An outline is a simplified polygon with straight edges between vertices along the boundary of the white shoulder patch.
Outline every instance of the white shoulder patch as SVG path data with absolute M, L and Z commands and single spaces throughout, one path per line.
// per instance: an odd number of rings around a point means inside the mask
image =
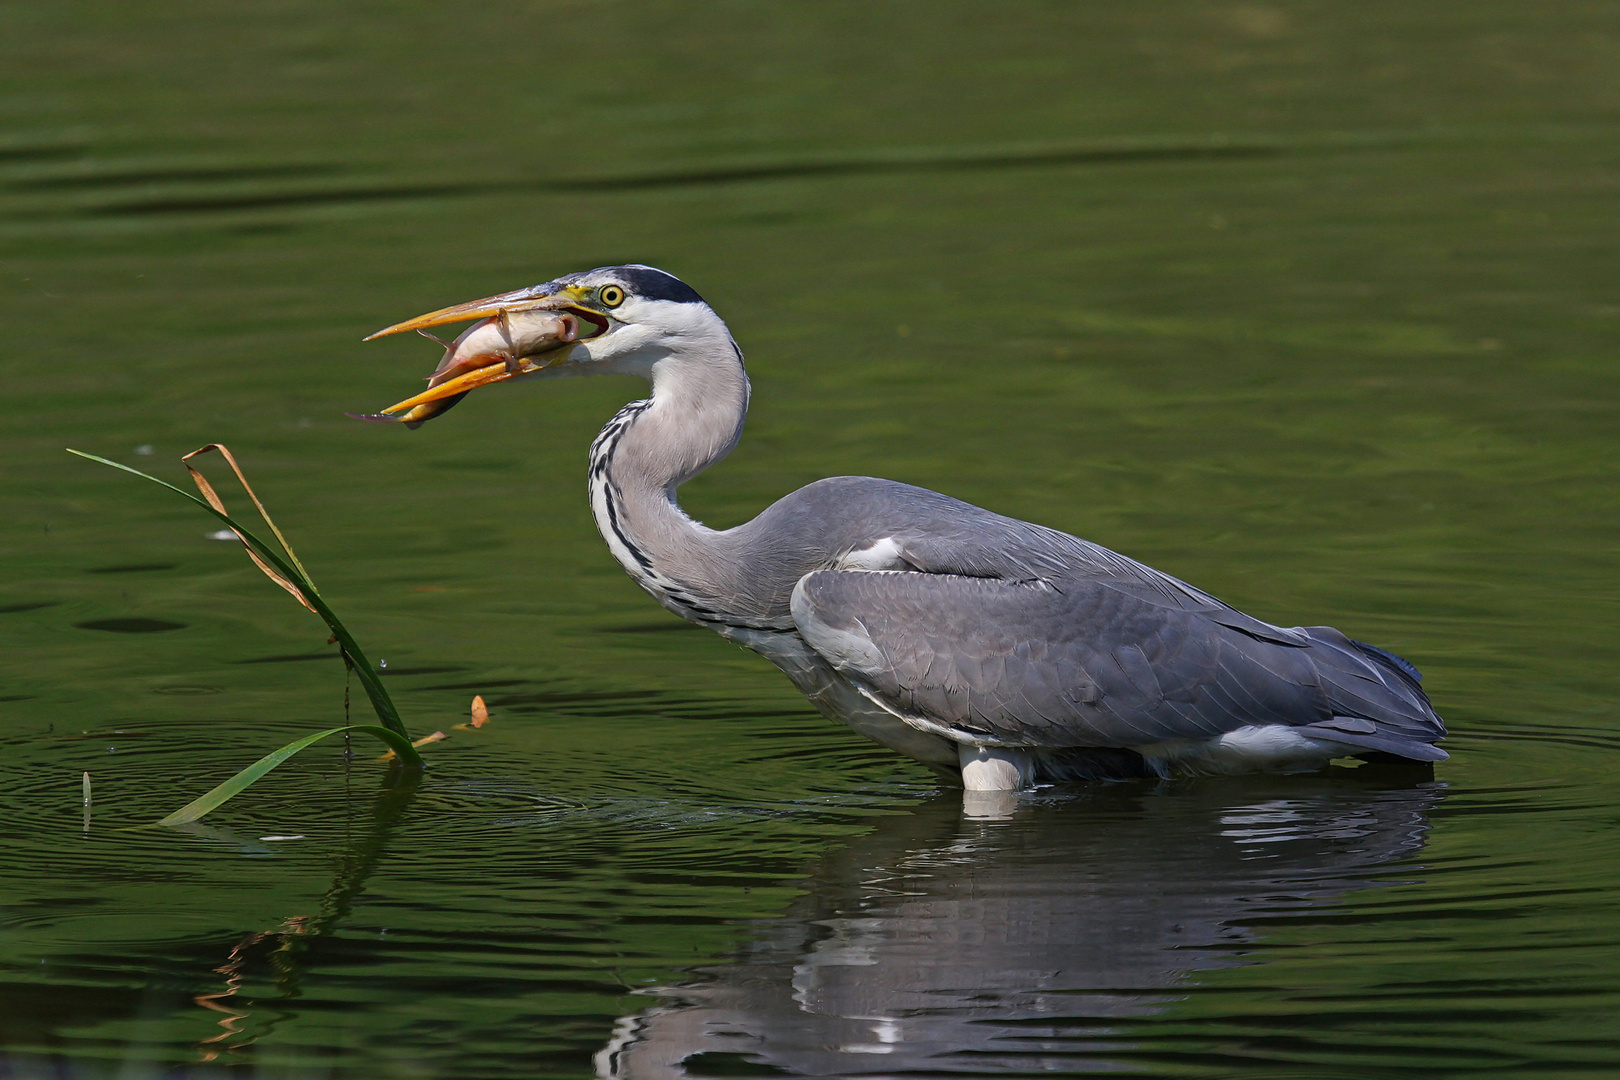
M 898 543 L 891 537 L 883 537 L 867 547 L 850 552 L 843 556 L 835 568 L 847 571 L 870 571 L 903 570 L 911 568 L 903 557 Z

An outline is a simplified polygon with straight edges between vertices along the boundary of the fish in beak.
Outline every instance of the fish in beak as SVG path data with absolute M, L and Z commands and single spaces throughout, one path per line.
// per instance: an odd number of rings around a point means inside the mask
M 452 323 L 479 320 L 449 344 L 439 365 L 428 380 L 428 389 L 375 414 L 348 414 L 356 418 L 379 422 L 404 422 L 412 429 L 447 410 L 473 389 L 533 373 L 566 361 L 574 343 L 604 334 L 609 326 L 608 315 L 583 305 L 584 291 L 571 286 L 554 292 L 548 284 L 463 303 L 413 318 L 368 336 L 365 341 L 413 330 L 432 338 L 429 328 Z

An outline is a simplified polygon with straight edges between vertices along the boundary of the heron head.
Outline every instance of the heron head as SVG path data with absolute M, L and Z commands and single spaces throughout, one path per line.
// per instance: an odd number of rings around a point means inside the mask
M 363 340 L 476 320 L 475 324 L 450 344 L 426 391 L 365 419 L 405 421 L 413 426 L 447 409 L 473 388 L 543 374 L 623 373 L 649 375 L 657 362 L 699 337 L 725 332 L 723 324 L 695 290 L 671 274 L 645 265 L 610 266 L 568 275 L 545 283 L 436 310 L 376 332 Z

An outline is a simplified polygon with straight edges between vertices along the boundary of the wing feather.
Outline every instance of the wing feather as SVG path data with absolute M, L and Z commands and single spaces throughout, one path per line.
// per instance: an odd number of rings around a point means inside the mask
M 890 707 L 969 741 L 982 739 L 1036 747 L 1131 747 L 1167 740 L 1213 736 L 1254 724 L 1314 725 L 1311 734 L 1373 749 L 1432 741 L 1444 731 L 1412 681 L 1394 665 L 1369 658 L 1337 632 L 1271 629 L 1257 634 L 1228 607 L 1181 593 L 1120 589 L 1114 579 L 1071 575 L 1055 583 L 915 571 L 831 571 L 808 573 L 794 591 L 791 613 L 802 636 L 836 668 Z M 1343 718 L 1361 718 L 1370 731 Z
M 1184 582 L 1073 535 L 1003 516 L 925 489 L 863 476 L 818 481 L 784 498 L 752 522 L 729 532 L 739 565 L 750 565 L 735 604 L 779 619 L 783 605 L 809 646 L 886 707 L 962 737 L 1050 747 L 1130 747 L 1167 739 L 1204 738 L 1258 723 L 1309 727 L 1312 736 L 1429 760 L 1445 755 L 1431 745 L 1446 734 L 1407 662 L 1324 627 L 1277 627 L 1249 616 Z M 777 542 L 806 534 L 834 537 L 821 555 Z

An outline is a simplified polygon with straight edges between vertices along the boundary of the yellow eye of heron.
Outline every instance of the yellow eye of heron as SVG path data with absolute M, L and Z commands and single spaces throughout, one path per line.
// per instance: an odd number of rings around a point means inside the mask
M 606 285 L 599 291 L 599 298 L 604 307 L 614 308 L 622 304 L 626 297 L 624 290 L 616 285 Z

